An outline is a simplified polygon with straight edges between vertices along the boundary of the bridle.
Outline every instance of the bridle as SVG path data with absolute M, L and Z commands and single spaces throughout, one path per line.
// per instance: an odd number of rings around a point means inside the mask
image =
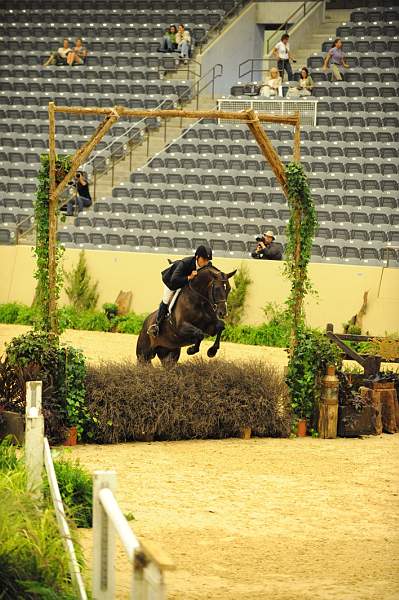
M 226 298 L 223 300 L 216 301 L 214 293 L 215 283 L 218 281 L 224 284 L 229 281 L 227 279 L 212 279 L 208 284 L 209 292 L 207 296 L 203 294 L 197 290 L 191 285 L 191 280 L 188 287 L 198 296 L 206 303 L 208 304 L 213 312 L 216 313 L 219 304 L 226 303 Z

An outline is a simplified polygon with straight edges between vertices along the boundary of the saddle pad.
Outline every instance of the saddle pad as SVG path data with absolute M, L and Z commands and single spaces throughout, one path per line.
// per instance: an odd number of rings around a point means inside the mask
M 170 303 L 169 304 L 169 315 L 171 315 L 175 304 L 177 300 L 178 296 L 181 291 L 181 288 L 179 288 L 174 294 Z

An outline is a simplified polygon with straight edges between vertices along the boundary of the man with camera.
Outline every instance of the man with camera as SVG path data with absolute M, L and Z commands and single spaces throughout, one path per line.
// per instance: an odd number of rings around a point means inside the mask
M 87 208 L 92 205 L 92 201 L 89 189 L 88 181 L 86 173 L 81 171 L 77 171 L 76 176 L 71 183 L 74 187 L 74 197 L 67 202 L 67 216 L 73 216 L 74 212 L 78 212 L 84 210 L 82 209 Z
M 281 249 L 279 245 L 275 243 L 275 239 L 274 235 L 272 231 L 268 231 L 264 233 L 263 232 L 262 236 L 256 238 L 257 244 L 255 251 L 251 255 L 254 259 L 271 260 L 282 260 L 282 254 Z

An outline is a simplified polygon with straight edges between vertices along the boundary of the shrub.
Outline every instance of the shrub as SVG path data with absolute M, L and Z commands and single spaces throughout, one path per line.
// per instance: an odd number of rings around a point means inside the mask
M 5 440 L 0 445 L 0 563 L 0 582 L 1 598 L 5 600 L 14 600 L 20 598 L 26 600 L 72 600 L 77 597 L 71 585 L 69 574 L 69 563 L 59 531 L 54 511 L 48 500 L 41 504 L 26 490 L 26 476 L 23 460 L 18 458 L 9 441 Z
M 129 313 L 128 315 L 122 316 L 117 316 L 113 321 L 116 331 L 122 333 L 139 334 L 141 330 L 143 324 L 147 316 L 147 315 L 136 314 L 134 313 Z
M 54 459 L 54 465 L 61 496 L 68 513 L 73 519 L 77 527 L 81 527 L 88 528 L 92 526 L 92 501 L 93 485 L 91 475 L 76 461 L 69 460 L 63 456 L 58 458 L 55 454 Z
M 105 303 L 102 308 L 107 318 L 110 320 L 114 319 L 117 316 L 118 312 L 118 308 L 117 304 L 113 303 Z
M 227 300 L 228 314 L 226 318 L 226 323 L 230 325 L 237 325 L 241 322 L 245 307 L 245 302 L 249 285 L 252 283 L 249 274 L 248 268 L 243 263 L 234 277 L 234 282 L 235 286 L 230 293 Z
M 91 331 L 109 331 L 110 327 L 110 323 L 107 317 L 104 313 L 92 310 L 87 310 L 78 313 L 77 318 L 76 329 L 86 330 Z
M 97 303 L 99 295 L 97 291 L 98 282 L 94 283 L 91 282 L 91 278 L 89 274 L 84 250 L 82 250 L 79 255 L 79 259 L 77 265 L 69 273 L 64 271 L 65 289 L 67 295 L 72 305 L 79 310 L 90 310 L 94 309 Z
M 59 346 L 57 338 L 51 334 L 32 331 L 15 338 L 6 347 L 6 357 L 0 367 L 0 404 L 5 409 L 23 413 L 25 409 L 25 382 L 31 380 L 41 380 L 43 384 L 42 404 L 45 421 L 46 435 L 52 443 L 64 442 L 67 426 L 76 425 L 81 438 L 89 418 L 85 403 L 85 383 L 86 371 L 84 355 L 78 350 L 68 346 Z
M 12 324 L 16 322 L 19 314 L 19 312 L 23 305 L 15 303 L 8 303 L 0 305 L 0 323 L 5 323 Z
M 289 433 L 291 419 L 288 403 L 288 391 L 281 374 L 275 368 L 263 363 L 232 363 L 219 360 L 208 362 L 198 359 L 166 369 L 131 363 L 110 363 L 88 367 L 86 385 L 88 406 L 93 422 L 93 440 L 99 443 L 113 443 L 144 439 L 149 435 L 161 440 L 171 440 L 201 438 L 224 438 L 238 435 L 243 427 L 248 426 L 259 436 L 284 437 Z

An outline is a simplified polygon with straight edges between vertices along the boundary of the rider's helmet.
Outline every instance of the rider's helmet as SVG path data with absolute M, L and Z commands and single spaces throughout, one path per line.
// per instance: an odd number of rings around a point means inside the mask
M 207 260 L 212 260 L 212 249 L 207 247 L 203 245 L 201 245 L 196 249 L 195 256 L 196 258 L 201 257 Z

